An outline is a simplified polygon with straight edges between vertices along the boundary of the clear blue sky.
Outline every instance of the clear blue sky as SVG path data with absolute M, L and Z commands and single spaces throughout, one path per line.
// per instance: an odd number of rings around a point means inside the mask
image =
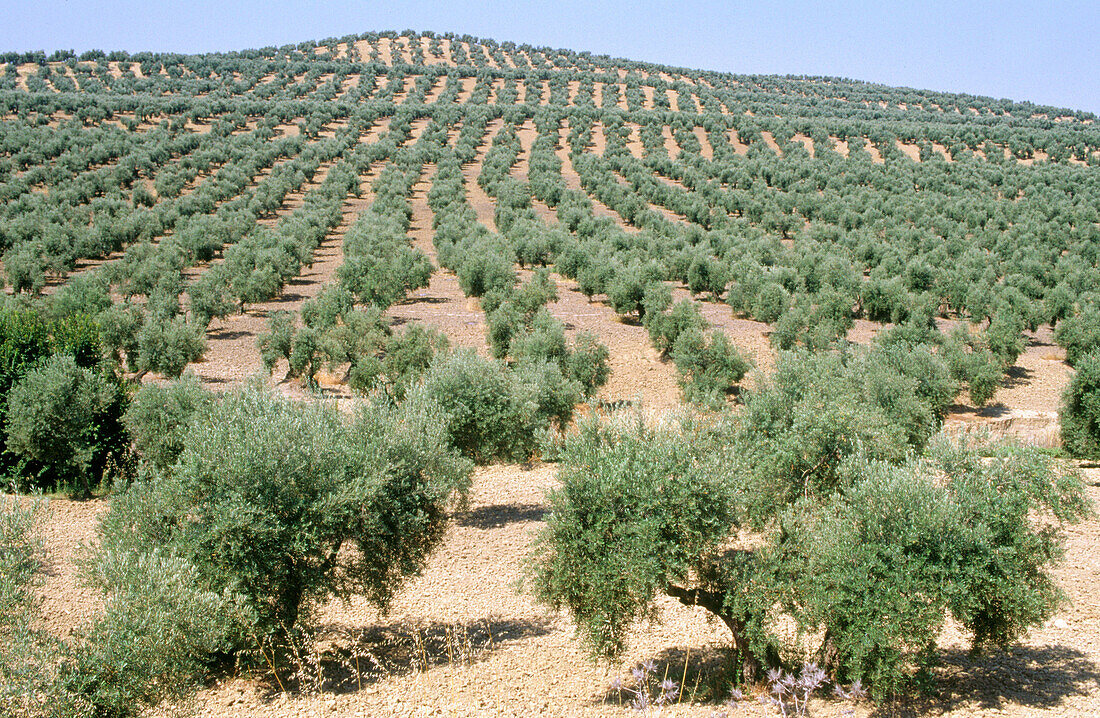
M 505 2 L 330 0 L 326 2 L 291 2 L 287 0 L 1 0 L 0 50 L 87 49 L 188 52 L 220 51 L 286 44 L 376 30 L 422 30 L 447 31 L 535 45 L 567 48 L 693 68 L 748 73 L 830 75 L 911 87 L 1003 97 L 1100 113 L 1100 83 L 1096 68 L 1100 55 L 1100 3 L 1077 0 L 1039 2 L 944 0 L 897 2 L 692 1 L 672 2 L 577 1 Z

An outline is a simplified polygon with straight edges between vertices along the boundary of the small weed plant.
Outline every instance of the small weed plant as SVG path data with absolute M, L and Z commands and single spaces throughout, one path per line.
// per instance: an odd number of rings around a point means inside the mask
M 613 680 L 610 687 L 621 696 L 625 693 L 631 696 L 629 707 L 643 715 L 659 715 L 663 707 L 675 701 L 679 694 L 679 684 L 666 677 L 659 681 L 656 680 L 656 664 L 652 661 L 648 661 L 632 669 L 633 685 L 627 686 L 619 676 Z

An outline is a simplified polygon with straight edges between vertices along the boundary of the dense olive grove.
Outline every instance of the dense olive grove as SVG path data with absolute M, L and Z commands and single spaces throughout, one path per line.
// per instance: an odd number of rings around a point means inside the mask
M 758 666 L 819 657 L 838 679 L 866 678 L 880 694 L 900 688 L 930 660 L 923 652 L 948 614 L 969 630 L 976 645 L 1007 643 L 1049 615 L 1060 599 L 1046 572 L 1061 550 L 1057 532 L 1034 532 L 1027 515 L 1072 521 L 1085 514 L 1078 484 L 1036 455 L 996 448 L 986 460 L 933 438 L 952 402 L 989 403 L 1036 331 L 1050 329 L 1077 372 L 1064 398 L 1062 429 L 1066 451 L 1095 459 L 1099 442 L 1100 133 L 1091 114 L 1021 102 L 881 86 L 839 78 L 727 75 L 450 34 L 370 33 L 220 54 L 30 52 L 0 54 L 0 257 L 9 292 L 0 308 L 0 479 L 9 490 L 118 487 L 89 571 L 110 600 L 108 611 L 62 648 L 21 620 L 34 612 L 28 512 L 7 510 L 0 518 L 0 599 L 0 708 L 36 715 L 127 715 L 187 689 L 221 656 L 291 647 L 322 600 L 355 589 L 383 607 L 439 540 L 450 503 L 466 489 L 470 461 L 523 460 L 556 452 L 578 406 L 609 380 L 609 352 L 596 335 L 569 332 L 552 307 L 565 285 L 642 326 L 702 415 L 673 430 L 587 424 L 564 442 L 560 489 L 531 567 L 536 592 L 545 602 L 571 610 L 594 652 L 613 656 L 659 592 L 709 608 L 730 627 L 744 678 Z M 284 295 L 327 238 L 341 235 L 343 256 L 334 280 L 295 313 L 272 312 L 256 347 L 268 372 L 312 386 L 326 367 L 365 402 L 353 420 L 322 406 L 295 406 L 253 387 L 216 399 L 189 379 L 137 390 L 147 374 L 174 380 L 202 356 L 211 323 Z M 385 310 L 427 285 L 438 263 L 485 314 L 491 358 L 455 348 L 438 331 L 389 321 Z M 702 317 L 705 302 L 765 324 L 781 360 L 769 380 L 742 387 L 753 361 Z M 413 186 L 427 176 L 434 258 L 409 244 Z M 311 470 L 291 498 L 279 457 L 289 451 Z M 846 341 L 858 319 L 880 325 L 875 346 L 857 348 Z M 787 620 L 820 643 L 790 643 L 772 629 Z M 475 188 L 493 201 L 490 223 L 469 200 Z M 724 554 L 737 531 L 759 542 Z M 367 193 L 370 207 L 349 220 L 344 210 Z M 296 547 L 290 560 L 271 552 L 284 542 Z M 859 571 L 875 561 L 886 567 L 883 577 Z

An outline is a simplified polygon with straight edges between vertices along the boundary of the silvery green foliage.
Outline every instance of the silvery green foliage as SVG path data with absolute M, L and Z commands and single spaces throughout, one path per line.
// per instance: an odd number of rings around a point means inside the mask
M 139 551 L 156 546 L 191 563 L 213 591 L 231 590 L 240 595 L 254 618 L 251 629 L 260 635 L 281 635 L 311 616 L 316 605 L 334 595 L 363 594 L 384 608 L 404 579 L 417 573 L 442 534 L 451 499 L 468 487 L 469 465 L 446 444 L 446 422 L 439 407 L 418 390 L 399 406 L 381 395 L 364 404 L 353 421 L 327 403 L 302 404 L 278 397 L 257 384 L 229 393 L 197 410 L 182 436 L 182 448 L 173 464 L 115 498 L 103 527 L 103 550 Z
M 612 658 L 621 654 L 634 624 L 656 617 L 656 599 L 661 593 L 712 612 L 731 628 L 736 678 L 760 678 L 759 669 L 815 660 L 836 681 L 864 681 L 880 696 L 905 689 L 914 674 L 930 667 L 936 656 L 928 651 L 949 616 L 963 626 L 975 647 L 1009 645 L 1031 627 L 1047 621 L 1064 599 L 1049 571 L 1062 558 L 1063 524 L 1078 521 L 1090 512 L 1079 478 L 1036 450 L 1016 447 L 970 447 L 929 439 L 935 415 L 923 395 L 938 396 L 934 388 L 891 368 L 905 364 L 896 357 L 796 355 L 782 359 L 770 383 L 750 395 L 743 413 L 712 425 L 689 420 L 650 427 L 638 422 L 587 420 L 566 442 L 546 526 L 537 539 L 530 566 L 535 595 L 550 606 L 569 610 L 587 647 L 594 655 Z M 780 622 L 797 628 L 796 635 L 775 631 Z
M 0 712 L 4 715 L 42 715 L 49 700 L 54 676 L 51 666 L 57 644 L 45 633 L 32 627 L 34 619 L 39 614 L 40 600 L 35 589 L 40 580 L 41 541 L 34 536 L 34 530 L 43 510 L 42 504 L 24 505 L 14 498 L 2 497 L 0 501 Z
M 1062 407 L 1060 413 L 1062 441 L 1066 449 L 1071 455 L 1093 459 L 1100 458 L 1100 350 L 1095 350 L 1078 361 L 1076 374 L 1064 394 Z

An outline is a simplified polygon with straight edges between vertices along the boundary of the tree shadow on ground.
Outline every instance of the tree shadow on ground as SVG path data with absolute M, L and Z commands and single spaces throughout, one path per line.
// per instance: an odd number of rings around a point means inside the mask
M 935 669 L 931 695 L 910 694 L 870 705 L 869 715 L 875 718 L 924 718 L 952 713 L 1006 710 L 1011 706 L 1020 706 L 1031 711 L 1056 709 L 1071 698 L 1095 695 L 1100 691 L 1100 668 L 1084 653 L 1068 646 L 1015 646 L 1008 650 L 973 656 L 964 648 L 940 650 L 940 665 Z M 653 696 L 658 695 L 660 683 L 667 678 L 677 683 L 677 702 L 721 704 L 730 698 L 734 670 L 730 648 L 719 645 L 668 648 L 654 656 L 648 682 Z M 638 686 L 631 671 L 644 668 L 643 662 L 625 668 L 619 676 L 623 685 L 616 689 L 609 684 L 597 704 L 628 707 L 635 696 L 633 690 Z M 838 707 L 838 714 L 851 704 L 831 696 L 828 690 L 820 689 L 816 697 Z M 767 690 L 763 683 L 743 688 L 747 701 Z M 738 715 L 735 706 L 729 715 Z
M 659 685 L 667 678 L 676 684 L 676 693 L 671 703 L 720 703 L 728 697 L 731 684 L 733 654 L 729 647 L 717 645 L 700 646 L 680 646 L 667 648 L 650 659 L 625 668 L 622 674 L 617 675 L 622 684 L 616 688 L 613 675 L 602 697 L 596 700 L 598 704 L 628 708 L 634 699 L 638 685 L 633 674 L 635 670 L 644 670 L 645 663 L 652 663 L 652 669 L 648 673 L 648 682 L 651 697 L 655 697 L 660 691 Z
M 269 699 L 282 692 L 299 693 L 322 692 L 328 694 L 347 694 L 392 677 L 424 672 L 441 667 L 469 666 L 481 661 L 497 649 L 515 642 L 544 635 L 552 630 L 551 621 L 544 619 L 516 619 L 488 617 L 464 622 L 413 621 L 393 621 L 360 627 L 332 624 L 322 626 L 314 633 L 315 639 L 307 649 L 287 651 L 285 657 L 279 660 L 277 678 L 269 669 L 262 677 L 265 693 Z M 264 655 L 261 665 L 269 658 Z
M 1014 365 L 1006 370 L 1004 378 L 1001 383 L 1001 388 L 1012 388 L 1029 385 L 1034 378 L 1034 373 L 1028 369 L 1018 365 Z
M 1008 406 L 1000 402 L 989 404 L 983 407 L 977 407 L 970 404 L 957 402 L 947 407 L 947 416 L 952 417 L 960 417 L 968 415 L 977 418 L 999 418 L 1008 415 L 1011 411 Z
M 522 503 L 513 503 L 509 504 L 495 504 L 477 507 L 461 514 L 455 519 L 458 526 L 486 529 L 498 528 L 510 523 L 531 522 L 542 521 L 547 511 L 546 507 L 540 504 Z
M 934 695 L 927 697 L 908 697 L 878 704 L 871 715 L 883 718 L 913 718 L 938 715 L 971 707 L 975 710 L 1000 710 L 1011 704 L 1033 709 L 1054 709 L 1069 698 L 1094 694 L 1100 687 L 1100 671 L 1084 652 L 1064 646 L 1015 646 L 1006 651 L 998 651 L 973 657 L 966 649 L 948 649 L 940 652 L 940 666 L 935 670 Z
M 446 304 L 453 300 L 444 297 L 431 295 L 425 296 L 410 296 L 398 302 L 394 305 L 398 307 L 405 306 L 412 306 L 420 304 Z
M 244 337 L 254 336 L 255 332 L 244 330 L 234 330 L 223 328 L 221 329 L 209 330 L 206 337 L 211 340 L 235 340 Z

